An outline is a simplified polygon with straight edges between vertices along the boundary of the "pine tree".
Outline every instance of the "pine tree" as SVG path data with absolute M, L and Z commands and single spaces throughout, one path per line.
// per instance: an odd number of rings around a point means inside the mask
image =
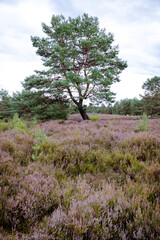
M 119 81 L 119 75 L 127 66 L 126 62 L 118 58 L 118 46 L 112 46 L 114 39 L 111 33 L 106 34 L 105 29 L 99 29 L 99 22 L 97 17 L 90 17 L 86 14 L 75 18 L 70 17 L 66 20 L 64 16 L 53 16 L 51 20 L 51 26 L 47 26 L 44 22 L 42 25 L 43 31 L 48 37 L 31 37 L 33 46 L 37 48 L 36 53 L 42 57 L 43 64 L 47 68 L 43 71 L 35 71 L 35 74 L 25 79 L 23 85 L 26 90 L 41 91 L 51 96 L 62 96 L 66 95 L 77 107 L 83 119 L 88 119 L 84 106 L 84 101 L 87 99 L 98 102 L 106 101 L 109 102 L 113 100 L 114 94 L 111 92 L 110 87 L 113 83 Z
M 143 98 L 144 109 L 147 114 L 152 116 L 159 115 L 160 115 L 160 77 L 154 76 L 156 77 L 150 78 L 152 79 L 147 79 L 145 83 L 144 83 L 142 87 L 145 91 Z
M 68 113 L 69 113 L 69 109 L 68 104 L 66 100 L 61 98 L 51 98 L 50 96 L 46 96 L 42 93 L 38 92 L 33 92 L 28 90 L 24 90 L 21 92 L 14 93 L 12 98 L 11 105 L 12 112 L 13 114 L 18 113 L 19 116 L 28 119 L 35 117 L 39 120 L 59 119 L 67 119 Z
M 10 117 L 12 117 L 11 108 L 11 98 L 7 90 L 1 89 L 0 92 L 0 119 L 6 119 Z

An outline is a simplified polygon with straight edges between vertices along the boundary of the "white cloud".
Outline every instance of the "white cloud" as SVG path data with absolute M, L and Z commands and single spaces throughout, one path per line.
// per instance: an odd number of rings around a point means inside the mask
M 152 77 L 152 75 L 149 75 L 144 73 L 143 75 L 135 72 L 134 70 L 128 68 L 122 73 L 120 77 L 121 81 L 112 85 L 111 90 L 116 93 L 116 99 L 119 100 L 126 98 L 131 98 L 129 99 L 136 97 L 136 98 L 140 98 L 141 97 L 139 96 L 144 94 L 144 92 L 142 89 L 143 82 L 147 79 Z
M 156 75 L 160 75 L 160 64 L 158 52 L 160 47 L 160 2 L 155 0 L 136 0 L 132 1 L 124 0 L 108 0 L 110 1 L 102 0 L 99 3 L 95 0 L 90 1 L 74 0 L 73 3 L 75 8 L 79 9 L 82 13 L 84 10 L 93 16 L 98 16 L 100 23 L 100 27 L 106 28 L 106 32 L 112 32 L 116 38 L 114 43 L 119 45 L 120 52 L 120 56 L 123 60 L 127 60 L 128 64 L 128 68 L 121 74 L 121 82 L 113 85 L 112 89 L 117 93 L 117 99 L 121 99 L 127 97 L 138 97 L 142 90 L 141 86 L 146 79 L 152 77 Z
M 49 22 L 51 17 L 54 12 L 51 11 L 49 4 L 49 0 L 42 1 L 38 0 L 33 0 L 35 1 L 29 0 L 21 0 L 23 1 L 19 1 L 16 5 L 10 5 L 3 3 L 0 4 L 0 12 L 1 28 L 2 26 L 4 32 L 8 31 L 9 33 L 16 34 L 17 31 L 22 33 L 31 32 L 37 32 L 41 33 L 41 22 L 46 21 L 44 22 Z M 7 30 L 6 27 L 10 27 Z
M 41 68 L 41 64 L 40 57 L 36 56 L 35 51 L 32 46 L 30 35 L 42 35 L 42 31 L 41 22 L 45 22 L 49 23 L 52 15 L 54 13 L 51 9 L 48 0 L 44 1 L 34 0 L 23 0 L 25 1 L 20 1 L 15 5 L 9 5 L 4 3 L 0 3 L 0 60 L 1 71 L 0 82 L 0 87 L 2 87 L 12 92 L 21 89 L 21 80 L 22 82 L 26 76 L 33 74 L 34 69 Z
M 21 83 L 24 79 L 24 78 L 33 74 L 34 74 L 34 69 L 41 69 L 42 67 L 41 62 L 36 60 L 31 62 L 27 61 L 19 61 L 15 60 L 12 56 L 1 55 L 0 57 L 1 67 L 1 79 L 2 83 L 0 83 L 1 87 L 9 91 L 10 95 L 12 92 L 21 91 L 22 89 Z
M 99 1 L 95 0 L 71 0 L 64 4 L 63 0 L 53 0 L 18 0 L 11 4 L 7 1 L 0 1 L 0 65 L 1 69 L 0 86 L 7 89 L 11 92 L 12 91 L 20 90 L 21 86 L 20 82 L 24 80 L 24 78 L 32 74 L 34 69 L 38 69 L 41 68 L 41 62 L 40 57 L 36 56 L 35 51 L 30 40 L 30 36 L 43 36 L 41 25 L 42 22 L 49 24 L 53 14 L 70 14 L 73 18 L 77 13 L 80 15 L 85 12 L 92 16 L 97 16 L 99 19 L 101 28 L 106 28 L 106 32 L 112 32 L 115 36 L 115 44 L 118 44 L 120 48 L 120 56 L 123 60 L 127 60 L 129 66 L 121 75 L 121 82 L 113 85 L 113 89 L 117 92 L 117 99 L 138 96 L 142 91 L 141 86 L 146 79 L 156 75 L 160 75 L 159 51 L 160 45 L 160 4 L 159 0 L 135 0 L 131 1 L 125 0 L 103 0 Z

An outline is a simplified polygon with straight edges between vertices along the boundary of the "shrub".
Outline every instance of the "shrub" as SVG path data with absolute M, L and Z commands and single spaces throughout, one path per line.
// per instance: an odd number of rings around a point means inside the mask
M 28 231 L 33 224 L 42 219 L 43 216 L 51 212 L 58 207 L 58 196 L 56 193 L 56 188 L 58 187 L 58 183 L 54 175 L 49 177 L 42 174 L 44 173 L 38 171 L 34 169 L 36 165 L 32 165 L 26 169 L 19 168 L 18 172 L 22 171 L 18 178 L 15 176 L 7 177 L 7 183 L 1 183 L 0 193 L 1 211 L 0 219 L 1 225 L 5 229 L 11 230 L 12 228 L 20 231 L 24 231 L 24 232 Z
M 143 162 L 146 161 L 153 162 L 158 160 L 159 159 L 160 161 L 160 140 L 159 136 L 154 136 L 153 134 L 149 133 L 139 133 L 135 134 L 131 134 L 127 136 L 124 140 L 119 143 L 119 147 L 121 152 L 128 152 L 138 160 Z
M 33 137 L 38 141 L 42 142 L 47 140 L 48 138 L 45 133 L 44 131 L 39 128 L 40 129 L 35 129 L 37 130 L 33 131 Z
M 100 118 L 101 117 L 97 115 L 93 115 L 89 117 L 90 120 L 94 122 L 95 121 L 99 120 Z
M 18 114 L 14 114 L 14 115 L 13 119 L 8 122 L 8 127 L 9 129 L 13 129 L 19 131 L 23 133 L 27 131 L 27 123 L 25 121 L 18 117 Z
M 35 142 L 35 140 L 30 136 L 26 133 L 22 133 L 15 131 L 9 131 L 11 132 L 6 132 L 0 135 L 0 149 L 4 152 L 8 154 L 14 159 L 14 161 L 22 165 L 26 165 L 30 162 L 32 153 L 33 153 L 33 146 Z
M 86 121 L 82 121 L 71 119 L 65 121 L 65 124 L 59 124 L 59 121 L 53 121 L 41 123 L 33 129 L 24 133 L 18 130 L 1 131 L 0 140 L 0 239 L 15 240 L 32 240 L 36 239 L 40 240 L 59 239 L 89 239 L 93 240 L 102 239 L 158 239 L 160 230 L 159 225 L 160 213 L 159 209 L 160 189 L 159 185 L 160 177 L 160 136 L 159 138 L 160 127 L 159 120 L 150 120 L 150 127 L 147 132 L 135 132 L 136 125 L 136 121 L 122 119 L 118 116 L 104 116 L 98 122 Z M 114 117 L 116 120 L 116 124 L 111 124 Z
M 85 181 L 85 179 L 78 178 L 76 182 L 73 181 L 65 184 L 61 205 L 49 217 L 45 217 L 41 224 L 33 229 L 28 238 L 29 239 L 103 239 L 148 239 L 152 236 L 153 239 L 158 239 L 159 231 L 159 215 L 157 212 L 158 208 L 158 204 L 153 205 L 144 200 L 142 201 L 138 201 L 139 197 L 128 198 L 119 187 L 119 190 L 113 185 L 103 181 L 103 185 L 98 189 L 93 190 L 93 186 Z M 152 212 L 150 211 L 152 207 Z
M 0 130 L 5 131 L 3 130 L 7 130 L 7 123 L 5 121 L 1 120 L 0 121 Z
M 142 131 L 148 131 L 148 128 L 149 120 L 146 114 L 143 114 L 142 119 L 137 125 L 136 130 L 137 132 Z

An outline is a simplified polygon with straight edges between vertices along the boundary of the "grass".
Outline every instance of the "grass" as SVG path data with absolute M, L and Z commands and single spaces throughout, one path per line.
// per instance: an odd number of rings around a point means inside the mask
M 8 240 L 35 239 L 41 240 L 56 239 L 145 239 L 159 239 L 160 233 L 159 221 L 160 217 L 160 119 L 147 120 L 147 132 L 142 129 L 137 130 L 138 120 L 132 120 L 132 117 L 101 115 L 99 121 L 82 121 L 78 115 L 73 115 L 63 123 L 55 120 L 34 125 L 26 122 L 16 116 L 17 120 L 13 119 L 8 123 L 1 122 L 0 135 L 0 239 Z
M 94 122 L 95 121 L 99 120 L 100 118 L 100 116 L 93 114 L 95 115 L 91 115 L 89 118 L 90 120 Z

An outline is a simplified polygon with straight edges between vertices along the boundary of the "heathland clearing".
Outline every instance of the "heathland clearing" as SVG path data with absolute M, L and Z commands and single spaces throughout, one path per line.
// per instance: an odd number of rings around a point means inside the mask
M 147 122 L 129 116 L 99 115 L 101 117 L 96 121 L 82 121 L 79 115 L 71 115 L 68 120 L 55 120 L 38 124 L 31 128 L 19 123 L 16 127 L 12 123 L 11 127 L 6 123 L 0 124 L 0 233 L 0 239 L 74 239 L 159 239 L 160 231 L 159 223 L 160 215 L 160 145 L 160 119 L 152 119 Z M 148 124 L 144 127 L 138 127 L 141 121 L 141 126 Z

